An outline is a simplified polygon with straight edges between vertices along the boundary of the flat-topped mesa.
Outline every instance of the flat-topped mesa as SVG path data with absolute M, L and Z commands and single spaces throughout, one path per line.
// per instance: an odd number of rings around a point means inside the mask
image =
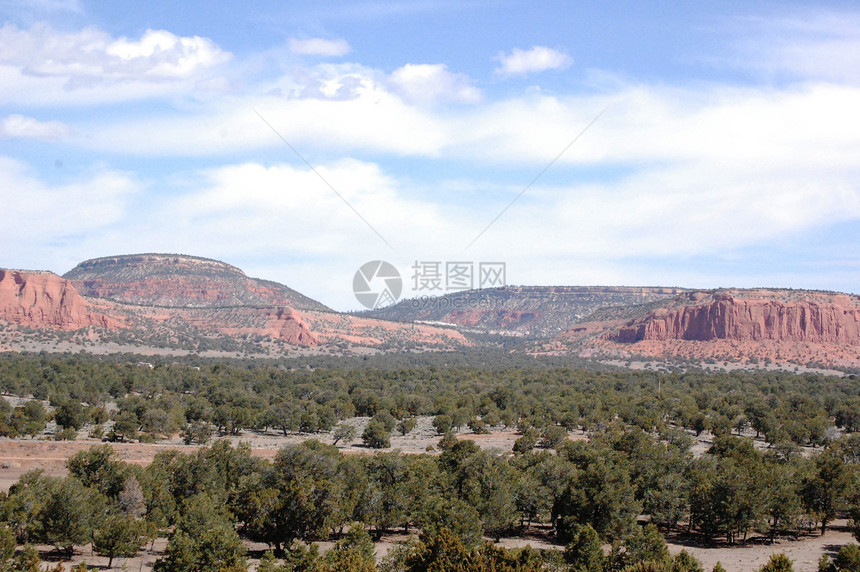
M 481 331 L 498 332 L 532 338 L 552 336 L 561 333 L 602 307 L 620 307 L 672 299 L 685 290 L 680 288 L 611 286 L 507 286 L 501 289 L 489 288 L 450 293 L 440 296 L 426 296 L 404 300 L 385 308 L 364 313 L 368 316 L 399 321 L 443 322 Z
M 220 261 L 187 255 L 149 253 L 98 258 L 83 262 L 63 276 L 71 281 L 82 295 L 131 304 L 150 306 L 188 308 L 253 306 L 258 307 L 284 306 L 305 310 L 330 311 L 327 307 L 281 284 L 247 277 L 241 269 Z
M 175 272 L 180 272 L 189 270 L 195 273 L 229 273 L 246 276 L 242 270 L 229 264 L 217 260 L 187 255 L 175 254 L 143 253 L 145 254 L 118 255 L 87 260 L 77 265 L 69 274 L 76 272 L 84 273 L 89 272 L 103 273 L 106 271 L 122 273 L 126 276 L 145 276 L 144 272 L 159 268 Z
M 50 272 L 9 270 L 0 269 L 0 320 L 32 328 L 46 328 L 66 330 L 75 330 L 90 326 L 96 326 L 108 328 L 119 326 L 120 320 L 105 315 L 91 308 L 87 302 L 76 290 L 70 282 Z
M 860 297 L 843 294 L 802 291 L 758 290 L 734 290 L 730 291 L 698 292 L 684 294 L 673 306 L 654 309 L 644 316 L 630 321 L 607 338 L 613 341 L 628 343 L 650 340 L 676 340 L 709 341 L 715 340 L 756 341 L 772 340 L 777 341 L 856 345 L 860 344 Z

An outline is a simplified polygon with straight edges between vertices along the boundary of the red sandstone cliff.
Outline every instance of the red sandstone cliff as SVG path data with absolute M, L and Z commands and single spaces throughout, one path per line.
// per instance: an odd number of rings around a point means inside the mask
M 693 293 L 685 295 L 688 303 L 654 310 L 643 317 L 630 321 L 607 338 L 624 344 L 652 340 L 686 340 L 697 341 L 732 340 L 741 342 L 772 340 L 776 341 L 852 345 L 860 345 L 860 298 L 843 294 L 778 292 L 753 290 L 715 293 Z
M 795 290 L 733 289 L 710 291 L 686 292 L 664 302 L 659 301 L 638 307 L 632 306 L 620 312 L 613 308 L 599 310 L 589 318 L 553 338 L 534 347 L 535 354 L 575 353 L 585 356 L 606 356 L 625 359 L 650 357 L 713 362 L 720 361 L 755 364 L 760 363 L 826 364 L 833 366 L 860 367 L 860 296 L 828 292 Z
M 0 321 L 41 331 L 40 338 L 52 339 L 50 331 L 74 331 L 94 326 L 94 330 L 83 332 L 89 342 L 127 343 L 139 347 L 170 347 L 197 349 L 201 343 L 213 347 L 232 338 L 236 344 L 226 343 L 226 347 L 247 347 L 248 340 L 285 342 L 292 346 L 317 346 L 322 344 L 370 346 L 415 344 L 424 347 L 457 348 L 468 343 L 459 332 L 321 311 L 299 310 L 285 304 L 200 307 L 160 307 L 80 295 L 72 281 L 47 272 L 0 269 Z M 205 265 L 195 265 L 184 270 L 191 275 L 196 267 L 204 267 L 203 271 L 184 282 L 178 276 L 180 285 L 194 284 L 185 300 L 200 301 L 211 291 L 216 293 L 216 299 L 243 302 L 248 291 L 275 297 L 288 289 L 280 285 L 239 275 L 231 291 L 216 261 L 211 261 L 220 274 L 212 278 L 206 276 Z M 132 275 L 130 285 L 117 281 L 123 292 L 131 292 L 138 287 L 151 299 L 160 295 L 161 276 L 151 282 Z M 165 296 L 172 296 L 183 290 L 174 283 Z M 146 269 L 138 264 L 133 271 L 143 275 Z
M 171 309 L 167 316 L 180 317 L 199 331 L 205 334 L 217 333 L 228 336 L 240 337 L 249 335 L 267 337 L 300 346 L 316 346 L 320 343 L 318 337 L 313 333 L 301 314 L 290 308 L 281 307 L 263 308 L 249 307 L 229 310 L 203 309 Z
M 70 282 L 52 273 L 0 269 L 0 319 L 8 322 L 33 328 L 48 328 L 66 330 L 74 330 L 90 326 L 114 328 L 121 324 L 121 320 L 107 315 L 92 307 L 75 289 Z

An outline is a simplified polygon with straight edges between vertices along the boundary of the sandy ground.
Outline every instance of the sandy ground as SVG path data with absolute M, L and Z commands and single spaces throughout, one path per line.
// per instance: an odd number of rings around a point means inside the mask
M 701 561 L 707 572 L 719 561 L 728 572 L 743 572 L 754 571 L 766 563 L 772 554 L 783 552 L 792 560 L 795 572 L 816 572 L 818 568 L 817 562 L 821 555 L 826 553 L 833 557 L 842 545 L 856 543 L 847 529 L 847 521 L 837 520 L 824 536 L 814 534 L 801 540 L 779 539 L 772 545 L 752 540 L 746 545 L 708 547 L 689 542 L 668 544 L 671 554 L 686 550 Z M 112 570 L 151 571 L 156 560 L 165 555 L 166 539 L 158 539 L 133 558 L 115 558 Z M 108 559 L 93 553 L 91 545 L 79 547 L 71 560 L 61 560 L 51 547 L 39 546 L 43 560 L 53 567 L 60 561 L 68 569 L 81 562 L 85 562 L 90 568 L 107 570 Z M 528 545 L 541 550 L 562 550 L 563 547 L 550 543 L 540 533 L 518 538 L 504 538 L 498 545 L 507 548 L 521 547 Z M 395 544 L 406 540 L 407 536 L 403 534 L 385 535 L 376 545 L 377 560 L 383 558 Z M 260 558 L 267 549 L 267 545 L 256 543 L 246 543 L 249 550 L 249 570 L 255 570 Z M 332 546 L 332 542 L 320 543 L 321 552 L 325 552 Z
M 0 438 L 0 490 L 5 491 L 27 470 L 42 469 L 49 475 L 62 475 L 66 473 L 65 462 L 71 456 L 94 445 L 103 444 L 100 440 L 87 438 L 88 428 L 84 427 L 75 441 L 51 441 L 48 434 L 36 439 L 16 439 Z M 312 438 L 331 445 L 334 439 L 328 434 L 291 434 L 286 436 L 275 431 L 263 432 L 244 432 L 240 435 L 225 438 L 235 444 L 246 442 L 251 446 L 253 455 L 271 460 L 285 444 L 296 444 Z M 153 444 L 125 443 L 110 443 L 121 459 L 132 464 L 148 465 L 159 451 L 175 449 L 185 452 L 194 452 L 198 447 L 185 445 L 178 436 Z M 396 432 L 391 439 L 391 449 L 411 454 L 425 453 L 428 449 L 435 450 L 441 438 L 432 427 L 432 417 L 422 417 L 417 420 L 416 428 L 405 437 Z M 460 434 L 461 438 L 475 441 L 481 448 L 511 451 L 514 443 L 520 435 L 514 430 L 500 430 L 486 435 Z M 372 452 L 357 439 L 349 443 L 339 442 L 336 447 L 345 454 L 366 454 Z M 356 426 L 356 434 L 360 435 L 370 418 L 353 418 L 346 422 Z M 582 432 L 570 433 L 571 439 L 586 439 Z

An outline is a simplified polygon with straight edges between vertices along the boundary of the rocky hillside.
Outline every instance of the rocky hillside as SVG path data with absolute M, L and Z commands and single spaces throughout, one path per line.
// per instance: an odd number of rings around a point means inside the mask
M 82 295 L 71 281 L 49 272 L 0 269 L 0 350 L 42 350 L 77 351 L 81 349 L 147 352 L 174 350 L 215 353 L 276 355 L 300 349 L 319 347 L 319 351 L 346 351 L 352 348 L 451 349 L 470 345 L 460 333 L 450 329 L 412 325 L 352 316 L 316 309 L 325 307 L 279 284 L 248 278 L 239 270 L 220 262 L 186 256 L 164 255 L 138 255 L 91 261 L 82 264 L 70 273 L 86 291 L 99 296 Z M 298 300 L 298 309 L 285 302 Z
M 860 365 L 860 297 L 846 294 L 814 291 L 767 289 L 732 289 L 682 293 L 671 300 L 627 309 L 628 316 L 621 318 L 605 311 L 599 311 L 557 337 L 554 342 L 542 345 L 544 349 L 562 347 L 590 354 L 597 352 L 631 355 L 701 359 L 707 358 L 759 360 L 786 360 L 799 363 L 811 362 L 852 366 Z
M 247 306 L 287 306 L 299 310 L 332 311 L 324 305 L 281 284 L 248 277 L 240 269 L 220 261 L 184 255 L 166 254 L 140 254 L 98 258 L 83 262 L 64 275 L 82 295 L 125 303 L 152 306 L 192 308 Z
M 408 299 L 383 309 L 366 312 L 364 316 L 400 321 L 422 321 L 455 324 L 466 329 L 531 338 L 551 337 L 565 331 L 600 308 L 608 307 L 621 308 L 671 299 L 684 290 L 678 288 L 541 286 L 510 286 L 503 289 L 484 289 L 453 293 L 438 297 Z

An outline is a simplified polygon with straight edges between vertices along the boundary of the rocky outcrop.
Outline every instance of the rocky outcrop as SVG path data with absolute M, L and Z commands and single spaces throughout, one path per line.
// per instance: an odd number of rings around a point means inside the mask
M 623 343 L 670 340 L 709 341 L 713 340 L 806 342 L 824 344 L 860 345 L 860 298 L 843 294 L 785 291 L 753 290 L 708 293 L 704 292 L 690 293 L 682 297 L 687 303 L 653 310 L 643 317 L 632 320 L 607 337 L 611 340 Z
M 25 271 L 0 269 L 0 319 L 15 324 L 33 328 L 46 328 L 66 330 L 75 330 L 90 326 L 109 328 L 120 327 L 122 320 L 107 315 L 92 307 L 76 290 L 70 282 L 50 272 Z
M 227 310 L 205 309 L 173 309 L 166 315 L 172 318 L 180 318 L 205 335 L 216 334 L 237 338 L 252 336 L 281 340 L 292 345 L 310 347 L 319 345 L 319 340 L 313 333 L 300 313 L 285 307 L 261 308 L 253 308 L 248 307 Z
M 70 280 L 82 295 L 131 304 L 151 306 L 190 308 L 252 306 L 287 306 L 302 310 L 330 311 L 327 307 L 281 284 L 248 277 L 240 269 L 220 261 L 186 255 L 170 254 L 138 254 L 99 258 L 85 261 L 63 276 Z

